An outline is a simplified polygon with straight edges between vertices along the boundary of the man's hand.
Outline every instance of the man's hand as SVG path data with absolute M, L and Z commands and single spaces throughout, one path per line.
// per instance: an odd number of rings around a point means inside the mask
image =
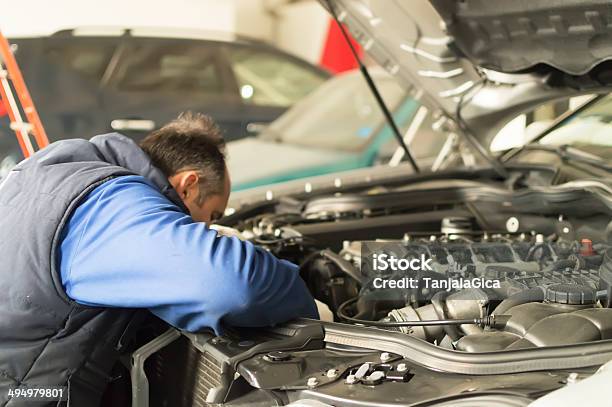
M 320 301 L 315 299 L 315 303 L 320 317 L 320 320 L 328 322 L 332 322 L 334 321 L 334 317 L 332 312 L 328 306 L 324 303 Z

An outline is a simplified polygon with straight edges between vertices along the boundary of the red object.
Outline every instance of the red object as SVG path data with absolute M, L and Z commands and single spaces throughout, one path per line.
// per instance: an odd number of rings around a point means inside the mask
M 4 104 L 2 100 L 0 98 L 0 117 L 6 116 L 8 112 L 7 109 Z
M 589 239 L 585 238 L 581 240 L 581 244 L 580 253 L 583 256 L 592 256 L 594 253 L 592 243 L 593 242 Z
M 25 158 L 30 156 L 33 152 L 33 148 L 29 135 L 31 131 L 40 150 L 49 144 L 47 136 L 24 80 L 16 60 L 11 50 L 10 44 L 0 31 L 0 70 L 6 69 L 8 75 L 5 77 L 0 77 L 0 100 L 10 119 L 12 127 L 15 126 L 14 129 L 19 143 Z M 27 123 L 22 120 L 18 105 L 20 105 L 27 119 Z M 12 94 L 11 83 L 16 95 Z
M 358 65 L 337 23 L 332 19 L 330 19 L 326 38 L 321 58 L 320 65 L 325 68 L 334 73 L 338 73 L 357 68 Z M 358 43 L 350 36 L 351 42 L 357 51 L 358 55 L 361 57 L 363 53 L 362 49 Z

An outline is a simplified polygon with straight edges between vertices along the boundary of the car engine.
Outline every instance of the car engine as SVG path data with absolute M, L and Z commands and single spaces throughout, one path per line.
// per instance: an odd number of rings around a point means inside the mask
M 367 325 L 369 321 L 379 320 L 399 326 L 391 328 L 445 347 L 471 352 L 480 352 L 531 347 L 561 345 L 612 338 L 612 308 L 607 307 L 608 291 L 599 289 L 607 284 L 599 278 L 607 245 L 595 245 L 588 238 L 581 241 L 545 241 L 543 236 L 482 235 L 477 237 L 446 234 L 413 240 L 407 234 L 402 241 L 368 244 L 368 250 L 376 249 L 379 257 L 382 250 L 389 250 L 399 258 L 431 258 L 431 271 L 419 278 L 428 281 L 428 287 L 407 288 L 406 280 L 410 271 L 373 272 L 371 265 L 361 265 L 364 283 L 356 299 L 339 305 L 337 311 L 342 319 Z M 365 242 L 347 242 L 346 247 L 338 254 L 357 269 L 361 260 L 370 256 L 364 249 Z M 435 324 L 440 321 L 470 319 L 478 323 L 464 324 Z M 430 321 L 419 326 L 409 324 Z M 604 300 L 604 307 L 598 305 L 599 300 Z M 353 317 L 346 315 L 349 308 Z M 380 281 L 387 283 L 380 288 Z
M 424 405 L 526 405 L 540 395 L 567 385 L 569 377 L 593 375 L 594 367 L 612 358 L 612 225 L 609 208 L 601 207 L 591 193 L 582 191 L 571 197 L 577 205 L 546 204 L 543 193 L 538 206 L 519 204 L 505 197 L 481 197 L 477 200 L 457 199 L 453 204 L 431 206 L 420 202 L 399 205 L 372 193 L 307 200 L 282 200 L 252 208 L 226 220 L 233 233 L 264 247 L 275 255 L 300 264 L 300 273 L 314 297 L 332 310 L 334 322 L 299 320 L 282 326 L 263 329 L 232 329 L 220 338 L 211 333 L 189 334 L 171 329 L 157 336 L 133 354 L 132 382 L 151 389 L 150 405 L 203 406 L 213 402 L 231 405 L 285 405 L 305 399 L 315 399 L 328 405 L 387 406 Z M 138 397 L 132 406 L 148 406 Z

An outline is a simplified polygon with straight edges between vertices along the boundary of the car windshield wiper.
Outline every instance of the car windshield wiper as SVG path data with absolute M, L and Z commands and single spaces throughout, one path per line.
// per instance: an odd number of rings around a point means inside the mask
M 340 21 L 337 14 L 330 1 L 331 0 L 327 0 L 327 5 L 331 15 L 337 24 L 345 40 L 351 51 L 367 84 L 372 92 L 380 108 L 398 143 L 403 150 L 415 173 L 420 173 L 420 170 L 416 162 L 409 149 L 404 141 L 399 129 L 392 116 L 377 87 L 367 69 L 363 63 L 351 41 L 346 30 Z
M 560 145 L 556 146 L 552 145 L 546 145 L 535 143 L 522 146 L 513 156 L 519 155 L 522 151 L 545 151 L 554 153 L 560 157 L 563 161 L 575 161 L 588 164 L 595 167 L 603 169 L 608 171 L 612 171 L 612 165 L 609 164 L 601 158 L 586 152 L 567 144 Z

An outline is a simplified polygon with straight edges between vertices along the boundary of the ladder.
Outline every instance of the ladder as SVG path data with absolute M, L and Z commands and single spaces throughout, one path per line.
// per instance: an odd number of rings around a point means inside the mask
M 21 149 L 25 158 L 27 158 L 35 152 L 30 135 L 32 135 L 37 146 L 37 149 L 41 149 L 50 144 L 40 119 L 8 41 L 0 31 L 0 100 L 4 105 L 7 111 L 10 121 L 10 126 L 16 135 Z M 27 121 L 23 121 L 22 110 Z

